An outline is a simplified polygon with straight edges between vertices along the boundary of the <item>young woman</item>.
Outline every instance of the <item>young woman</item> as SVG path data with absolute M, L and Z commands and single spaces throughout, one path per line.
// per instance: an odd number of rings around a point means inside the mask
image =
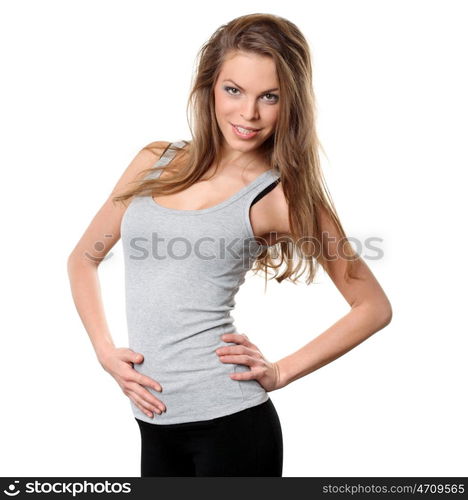
M 283 457 L 282 429 L 270 394 L 341 356 L 389 323 L 392 315 L 389 300 L 365 263 L 356 255 L 348 241 L 325 185 L 319 163 L 309 46 L 299 29 L 287 19 L 268 14 L 254 14 L 238 17 L 217 30 L 200 51 L 197 71 L 190 97 L 195 125 L 191 141 L 153 142 L 139 151 L 69 257 L 68 268 L 75 303 L 103 368 L 112 375 L 128 397 L 141 434 L 141 476 L 281 476 Z M 249 268 L 255 271 L 279 270 L 274 279 L 296 281 L 303 265 L 308 272 L 307 283 L 313 282 L 317 264 L 322 265 L 351 307 L 349 312 L 321 335 L 296 352 L 276 362 L 269 361 L 247 335 L 238 332 L 231 316 L 236 294 Z M 124 250 L 129 349 L 115 347 L 108 329 L 99 292 L 97 267 L 121 236 Z

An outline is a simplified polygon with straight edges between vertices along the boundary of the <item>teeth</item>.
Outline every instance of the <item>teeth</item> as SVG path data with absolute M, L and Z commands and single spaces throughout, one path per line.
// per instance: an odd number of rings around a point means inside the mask
M 245 134 L 245 135 L 249 134 L 253 132 L 254 132 L 256 131 L 246 129 L 239 127 L 235 127 L 239 132 Z

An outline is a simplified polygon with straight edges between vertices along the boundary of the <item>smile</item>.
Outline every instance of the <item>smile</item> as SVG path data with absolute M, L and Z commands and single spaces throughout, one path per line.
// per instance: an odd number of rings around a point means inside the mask
M 237 136 L 242 138 L 245 139 L 249 139 L 254 137 L 258 134 L 259 130 L 252 130 L 244 129 L 241 127 L 237 127 L 233 125 L 231 125 L 234 132 Z

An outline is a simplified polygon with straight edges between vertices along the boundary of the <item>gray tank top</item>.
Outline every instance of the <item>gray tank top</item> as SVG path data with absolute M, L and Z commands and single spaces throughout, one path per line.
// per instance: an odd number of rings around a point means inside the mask
M 215 350 L 223 346 L 237 344 L 220 339 L 224 333 L 238 333 L 230 312 L 235 308 L 235 296 L 261 247 L 254 237 L 249 216 L 250 207 L 261 192 L 274 186 L 279 180 L 279 170 L 271 169 L 264 172 L 229 198 L 211 207 L 198 210 L 171 209 L 158 204 L 151 196 L 135 196 L 122 217 L 121 231 L 125 268 L 126 308 L 129 348 L 144 355 L 144 361 L 133 368 L 162 384 L 163 392 L 145 387 L 166 405 L 167 411 L 151 419 L 130 400 L 134 417 L 153 424 L 172 424 L 207 420 L 230 414 L 265 402 L 270 396 L 256 380 L 239 381 L 230 378 L 230 373 L 250 370 L 247 365 L 221 363 Z M 172 144 L 154 166 L 165 166 L 187 142 L 181 141 Z M 155 178 L 161 171 L 153 171 L 146 178 Z

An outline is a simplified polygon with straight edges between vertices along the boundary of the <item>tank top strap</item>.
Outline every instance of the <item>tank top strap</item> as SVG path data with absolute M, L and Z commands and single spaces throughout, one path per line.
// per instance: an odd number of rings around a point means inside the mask
M 248 241 L 255 240 L 255 236 L 253 230 L 250 215 L 250 210 L 252 206 L 270 191 L 276 187 L 281 182 L 279 168 L 274 168 L 265 172 L 255 179 L 240 196 L 237 214 L 240 212 L 240 219 L 248 237 Z M 259 249 L 264 245 L 259 245 Z
M 183 149 L 188 143 L 182 140 L 183 141 L 172 142 L 168 145 L 159 159 L 154 166 L 166 166 L 175 156 L 178 150 Z
M 276 186 L 281 181 L 279 169 L 273 168 L 266 171 L 255 179 L 255 180 L 248 185 L 246 190 L 241 193 L 240 199 L 243 206 L 251 206 L 258 201 Z
M 170 143 L 163 152 L 161 156 L 152 167 L 164 167 L 168 165 L 176 155 L 178 150 L 182 149 L 188 144 L 187 141 L 182 140 L 180 141 Z M 162 169 L 158 169 L 150 172 L 144 179 L 150 179 L 159 177 L 161 175 Z

